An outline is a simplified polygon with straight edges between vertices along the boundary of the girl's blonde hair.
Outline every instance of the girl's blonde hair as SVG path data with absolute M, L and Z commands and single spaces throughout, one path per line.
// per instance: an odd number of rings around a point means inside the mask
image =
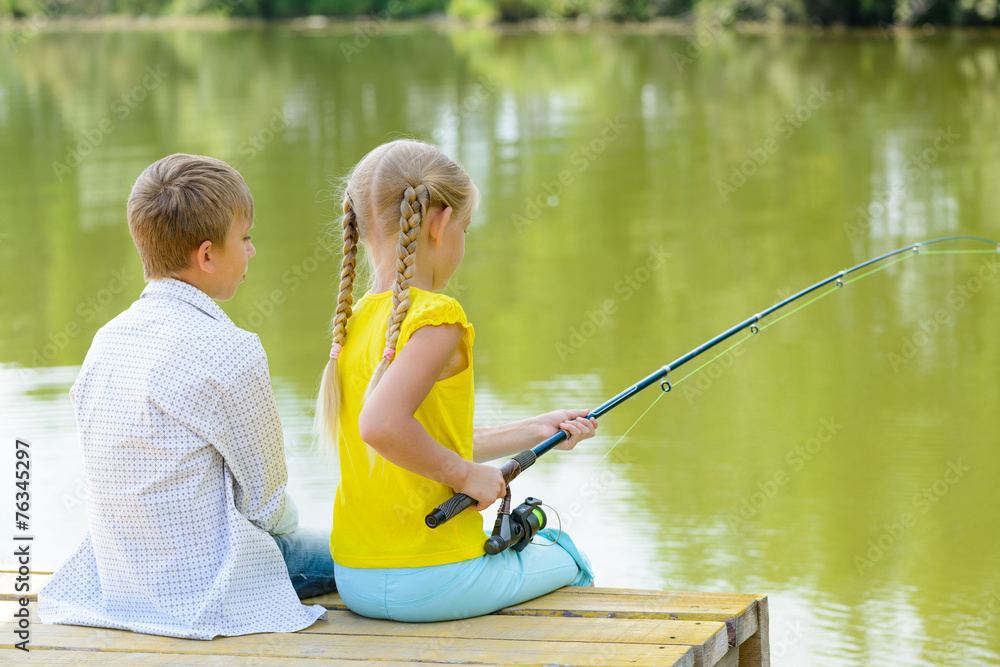
M 333 350 L 345 344 L 347 323 L 352 313 L 354 284 L 357 276 L 357 251 L 359 242 L 364 244 L 373 275 L 377 274 L 378 267 L 389 263 L 394 245 L 396 271 L 391 312 L 387 324 L 385 351 L 370 380 L 364 397 L 370 396 L 391 362 L 403 322 L 410 306 L 409 289 L 414 276 L 418 234 L 429 209 L 434 206 L 453 208 L 452 218 L 461 220 L 478 206 L 478 191 L 465 171 L 436 147 L 416 140 L 400 139 L 382 145 L 369 152 L 347 175 L 343 188 L 343 258 L 337 307 L 332 319 Z M 336 441 L 341 394 L 337 360 L 332 353 L 323 373 L 316 409 L 316 429 L 321 438 Z

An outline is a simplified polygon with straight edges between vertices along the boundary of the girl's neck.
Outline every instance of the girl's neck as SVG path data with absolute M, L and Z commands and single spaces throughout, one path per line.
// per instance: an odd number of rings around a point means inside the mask
M 387 278 L 376 278 L 373 282 L 370 292 L 373 294 L 378 294 L 392 291 L 395 285 L 395 273 L 391 279 Z M 427 291 L 433 291 L 430 279 L 422 281 L 422 276 L 418 273 L 411 282 L 410 286 Z

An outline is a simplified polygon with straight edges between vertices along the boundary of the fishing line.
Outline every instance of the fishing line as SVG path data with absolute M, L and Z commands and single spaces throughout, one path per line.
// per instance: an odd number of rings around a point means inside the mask
M 601 458 L 594 466 L 592 470 L 598 467 L 611 453 L 628 435 L 631 431 L 646 415 L 662 397 L 666 395 L 666 392 L 660 392 L 649 406 L 622 435 L 619 439 Z

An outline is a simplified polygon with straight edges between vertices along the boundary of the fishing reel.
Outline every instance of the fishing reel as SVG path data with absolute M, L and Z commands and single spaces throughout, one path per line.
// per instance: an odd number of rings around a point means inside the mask
M 532 497 L 527 497 L 524 503 L 511 510 L 511 494 L 508 486 L 491 535 L 484 545 L 486 553 L 493 555 L 497 554 L 508 548 L 512 548 L 520 553 L 540 530 L 545 527 L 547 522 L 545 513 L 541 508 L 542 500 Z

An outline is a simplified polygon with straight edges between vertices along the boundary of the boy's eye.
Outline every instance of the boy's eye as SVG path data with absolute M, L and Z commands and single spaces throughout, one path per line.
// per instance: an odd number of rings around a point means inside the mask
M 253 237 L 249 235 L 243 238 L 245 242 L 248 241 L 252 240 Z

